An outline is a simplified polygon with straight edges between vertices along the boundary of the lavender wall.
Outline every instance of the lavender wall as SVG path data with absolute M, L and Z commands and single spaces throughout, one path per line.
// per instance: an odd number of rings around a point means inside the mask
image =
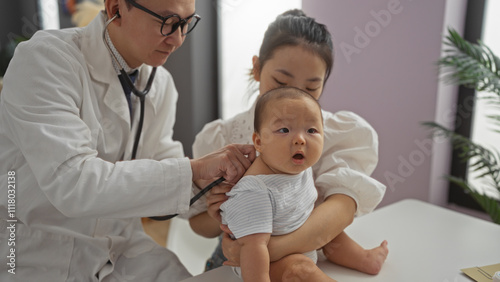
M 439 82 L 437 69 L 434 64 L 440 56 L 446 0 L 382 0 L 360 1 L 330 0 L 303 0 L 303 8 L 307 14 L 326 24 L 333 35 L 336 48 L 336 60 L 333 73 L 327 84 L 321 102 L 324 108 L 331 111 L 350 110 L 362 116 L 375 128 L 379 135 L 379 165 L 372 176 L 387 185 L 387 192 L 380 206 L 406 198 L 412 198 L 428 201 L 433 197 L 444 201 L 444 197 L 434 196 L 445 194 L 447 184 L 431 188 L 431 177 L 437 177 L 432 172 L 432 151 L 434 143 L 429 139 L 429 130 L 419 124 L 424 121 L 436 120 Z

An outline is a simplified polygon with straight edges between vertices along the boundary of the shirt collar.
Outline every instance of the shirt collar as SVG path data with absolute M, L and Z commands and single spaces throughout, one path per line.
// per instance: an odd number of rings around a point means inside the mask
M 113 59 L 112 58 L 112 63 L 114 68 L 118 75 L 119 73 L 120 75 L 120 69 L 123 67 L 126 73 L 130 74 L 136 70 L 128 66 L 128 65 L 124 59 L 121 55 L 116 49 L 110 38 L 108 30 L 106 28 L 105 35 L 105 39 L 110 48 L 112 54 L 110 55 L 112 56 L 114 55 L 119 62 L 119 64 Z

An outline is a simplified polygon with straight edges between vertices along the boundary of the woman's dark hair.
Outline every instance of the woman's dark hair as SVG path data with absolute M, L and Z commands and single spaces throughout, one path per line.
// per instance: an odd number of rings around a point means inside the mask
M 302 10 L 294 9 L 285 12 L 277 17 L 276 20 L 269 25 L 264 37 L 259 53 L 260 70 L 262 70 L 264 64 L 272 57 L 275 50 L 280 47 L 285 46 L 302 46 L 319 56 L 323 59 L 326 65 L 325 84 L 331 72 L 334 60 L 334 49 L 331 36 L 325 25 L 318 23 L 314 18 L 308 17 Z

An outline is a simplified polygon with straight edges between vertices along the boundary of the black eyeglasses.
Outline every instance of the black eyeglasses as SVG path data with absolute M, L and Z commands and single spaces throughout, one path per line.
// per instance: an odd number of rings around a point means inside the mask
M 198 14 L 194 14 L 184 19 L 179 16 L 175 14 L 167 16 L 168 17 L 163 17 L 152 11 L 137 3 L 133 0 L 125 0 L 133 6 L 161 20 L 162 22 L 160 31 L 162 35 L 167 36 L 173 34 L 180 26 L 182 35 L 186 35 L 192 31 L 195 27 L 201 18 Z

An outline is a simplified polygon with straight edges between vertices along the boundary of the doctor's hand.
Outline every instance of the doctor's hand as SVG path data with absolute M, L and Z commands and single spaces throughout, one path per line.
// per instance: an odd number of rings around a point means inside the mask
M 214 152 L 197 159 L 193 159 L 190 161 L 193 174 L 193 181 L 203 179 L 207 180 L 215 178 L 224 177 L 227 183 L 234 184 L 240 179 L 254 160 L 256 155 L 253 145 L 232 144 L 224 147 Z

